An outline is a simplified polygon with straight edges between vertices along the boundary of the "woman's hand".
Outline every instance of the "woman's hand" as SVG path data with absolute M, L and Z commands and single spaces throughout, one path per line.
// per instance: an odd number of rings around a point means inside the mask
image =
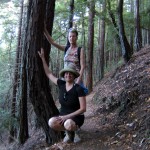
M 57 119 L 62 126 L 66 120 L 69 119 L 68 117 L 64 116 L 60 116 L 58 117 L 57 118 Z
M 45 49 L 41 48 L 41 52 L 38 51 L 38 53 L 41 59 L 45 58 L 44 57 L 44 50 Z

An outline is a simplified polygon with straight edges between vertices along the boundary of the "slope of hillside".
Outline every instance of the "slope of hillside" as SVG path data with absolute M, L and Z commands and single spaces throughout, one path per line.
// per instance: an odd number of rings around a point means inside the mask
M 88 95 L 88 110 L 86 114 L 86 120 L 84 126 L 82 127 L 81 134 L 83 138 L 83 142 L 79 144 L 74 145 L 73 147 L 69 147 L 68 149 L 80 150 L 84 149 L 95 150 L 119 150 L 123 149 L 128 150 L 143 150 L 150 149 L 150 47 L 147 47 L 138 52 L 134 54 L 131 60 L 126 64 L 118 68 L 112 73 L 110 74 L 97 84 L 93 91 L 93 95 Z
M 123 150 L 121 149 L 130 150 L 146 150 L 150 149 L 150 47 L 147 47 L 134 54 L 131 60 L 126 64 L 118 68 L 112 73 L 111 73 L 101 81 L 97 85 L 94 89 L 92 94 L 87 97 L 88 101 L 88 109 L 86 115 L 86 120 L 84 126 L 82 127 L 81 134 L 84 142 L 71 146 L 69 145 L 67 150 L 81 150 L 85 149 L 90 150 Z

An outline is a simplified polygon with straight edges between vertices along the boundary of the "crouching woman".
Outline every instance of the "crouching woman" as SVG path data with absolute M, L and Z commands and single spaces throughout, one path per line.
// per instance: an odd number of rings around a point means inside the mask
M 58 131 L 65 131 L 66 135 L 63 140 L 65 142 L 76 142 L 80 141 L 80 139 L 77 134 L 77 130 L 83 125 L 84 121 L 84 113 L 86 110 L 86 100 L 85 93 L 82 87 L 79 85 L 75 83 L 75 79 L 81 75 L 72 67 L 74 66 L 68 66 L 60 71 L 59 73 L 60 77 L 62 77 L 65 79 L 63 80 L 59 79 L 54 76 L 50 70 L 45 60 L 44 53 L 44 51 L 41 47 L 41 52 L 38 52 L 39 55 L 42 60 L 44 70 L 47 76 L 54 84 L 58 85 L 59 89 L 59 102 L 61 106 L 59 116 L 54 117 L 50 118 L 48 123 L 51 128 Z

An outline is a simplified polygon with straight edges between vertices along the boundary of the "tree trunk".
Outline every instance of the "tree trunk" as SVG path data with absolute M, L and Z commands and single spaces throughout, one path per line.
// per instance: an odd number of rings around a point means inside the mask
M 47 0 L 46 7 L 45 18 L 44 22 L 45 21 L 47 29 L 50 35 L 52 35 L 53 25 L 54 18 L 55 6 L 55 0 Z M 51 44 L 49 44 L 49 43 L 45 36 L 44 37 L 44 42 L 42 42 L 42 44 L 45 50 L 45 57 L 48 64 L 49 62 L 49 56 L 51 48 Z
M 94 37 L 94 23 L 95 7 L 95 2 L 92 0 L 90 2 L 89 18 L 89 21 L 88 32 L 89 30 L 88 35 L 88 47 L 87 45 L 88 53 L 88 68 L 87 73 L 88 71 L 87 78 L 87 82 L 86 84 L 89 91 L 90 92 L 92 91 L 93 81 L 93 70 L 92 72 L 93 64 L 93 53 Z
M 14 71 L 13 87 L 12 100 L 11 105 L 12 103 L 11 108 L 11 115 L 12 119 L 16 119 L 16 104 L 17 94 L 18 82 L 19 74 L 18 74 L 20 58 L 21 42 L 21 30 L 22 24 L 23 8 L 24 0 L 23 0 L 19 3 L 21 4 L 20 13 L 19 29 L 18 30 L 18 40 L 16 52 L 15 70 Z M 12 122 L 10 125 L 10 131 L 9 142 L 12 142 L 17 133 L 16 133 L 17 131 L 16 126 L 15 128 Z
M 147 44 L 150 45 L 150 30 L 147 31 L 148 37 L 147 35 L 148 41 L 147 39 Z
M 51 3 L 46 3 L 47 2 L 42 0 L 38 0 L 36 1 L 30 1 L 29 5 L 28 14 L 28 18 L 29 18 L 28 22 L 26 35 L 24 47 L 23 51 L 25 52 L 25 56 L 26 60 L 24 64 L 26 66 L 27 84 L 27 88 L 28 90 L 26 94 L 33 105 L 35 113 L 46 135 L 46 142 L 50 144 L 57 142 L 60 138 L 60 134 L 54 131 L 50 128 L 49 129 L 48 122 L 49 118 L 50 118 L 55 115 L 58 115 L 58 110 L 55 105 L 51 94 L 51 90 L 49 84 L 49 82 L 45 74 L 41 60 L 38 55 L 38 51 L 40 51 L 42 45 L 45 46 L 45 55 L 47 63 L 49 62 L 49 51 L 45 45 L 46 45 L 43 41 L 43 31 L 45 14 L 45 10 L 49 11 L 54 11 L 55 5 L 55 0 L 47 1 Z M 46 4 L 50 6 L 51 10 L 47 10 Z M 52 23 L 53 18 L 50 18 L 50 19 Z M 48 18 L 48 14 L 46 17 Z
M 27 34 L 25 34 L 26 35 L 23 35 L 25 39 L 23 42 L 24 47 L 22 49 L 22 60 L 21 65 L 22 63 L 21 73 L 21 77 L 20 75 L 21 81 L 21 85 L 20 83 L 21 88 L 21 92 L 19 113 L 20 117 L 19 115 L 19 135 L 18 139 L 20 144 L 24 144 L 26 140 L 27 140 L 29 136 L 28 129 L 28 123 L 27 106 L 27 82 L 26 65 L 26 46 L 25 48 Z M 26 21 L 26 26 L 27 26 L 25 30 L 26 30 L 26 33 L 27 33 L 28 26 L 29 22 L 29 18 L 31 11 L 31 7 L 32 1 L 30 1 L 28 5 L 28 9 Z
M 68 29 L 69 29 L 73 27 L 73 23 L 74 9 L 74 0 L 70 0 L 69 11 L 69 16 Z M 67 38 L 67 46 L 70 45 L 68 38 L 68 35 Z
M 123 17 L 123 0 L 119 0 L 118 11 L 118 19 L 119 31 L 119 35 L 121 44 L 122 54 L 125 62 L 128 62 L 130 60 L 131 56 L 131 49 L 126 37 L 124 28 Z
M 20 144 L 24 144 L 27 139 L 29 138 L 28 127 L 28 123 L 27 108 L 27 81 L 26 66 L 26 57 L 24 57 L 23 60 L 22 74 L 21 78 L 22 76 L 21 80 L 22 84 L 21 83 L 22 89 L 21 94 L 20 107 L 20 111 L 19 115 L 20 113 L 19 119 L 20 117 L 20 122 L 19 126 L 20 124 L 19 136 L 19 140 Z
M 73 26 L 73 22 L 74 10 L 74 0 L 70 0 L 69 11 L 69 18 L 68 29 L 72 27 Z
M 104 16 L 101 22 L 101 33 L 99 45 L 99 49 L 100 53 L 99 51 L 100 55 L 99 57 L 100 59 L 100 68 L 99 73 L 100 71 L 100 75 L 99 78 L 100 76 L 99 80 L 101 80 L 104 76 L 104 52 L 105 38 L 105 18 Z M 106 10 L 106 4 L 105 0 L 103 2 L 102 11 L 105 12 Z
M 84 50 L 84 62 L 85 66 L 83 80 L 84 86 L 86 82 L 86 71 L 87 65 L 86 64 L 87 56 L 86 58 L 87 54 L 86 52 L 87 52 L 86 46 L 86 42 L 85 29 L 85 22 L 84 17 L 85 13 L 85 9 L 83 9 L 81 13 L 81 21 L 82 19 L 81 24 L 81 29 L 82 27 L 81 36 L 81 44 Z
M 137 51 L 139 51 L 142 47 L 142 37 L 140 23 L 139 7 L 139 0 L 136 0 L 135 3 L 135 30 L 136 28 L 135 33 L 135 46 Z
M 119 35 L 119 31 L 118 26 L 116 21 L 115 16 L 112 10 L 111 11 L 111 7 L 110 0 L 107 0 L 108 6 L 108 12 L 111 19 L 111 21 L 113 25 L 116 30 L 115 38 L 118 46 L 121 47 L 121 45 Z
M 130 34 L 129 38 L 131 39 L 129 39 L 131 50 L 132 50 L 131 54 L 133 54 L 133 47 L 135 46 L 133 46 L 134 32 L 134 28 L 132 27 L 130 27 Z M 133 0 L 130 0 L 130 6 L 131 4 L 130 8 L 131 6 L 130 10 L 131 14 L 134 14 L 134 4 Z

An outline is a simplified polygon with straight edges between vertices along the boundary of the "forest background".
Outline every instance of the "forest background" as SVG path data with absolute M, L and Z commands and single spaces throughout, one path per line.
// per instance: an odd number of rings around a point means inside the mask
M 137 0 L 78 0 L 50 0 L 45 1 L 39 0 L 35 1 L 15 0 L 0 0 L 0 6 L 1 10 L 0 15 L 0 93 L 0 136 L 5 132 L 9 134 L 9 143 L 17 139 L 20 143 L 24 143 L 29 136 L 30 131 L 33 127 L 42 126 L 45 133 L 47 143 L 53 143 L 59 139 L 59 133 L 55 133 L 48 128 L 47 121 L 52 115 L 59 113 L 53 101 L 57 100 L 57 89 L 54 85 L 50 85 L 44 73 L 41 62 L 37 54 L 37 52 L 42 45 L 46 50 L 46 54 L 47 64 L 50 60 L 50 66 L 54 74 L 58 77 L 59 70 L 63 68 L 63 58 L 64 54 L 55 48 L 50 46 L 46 40 L 43 33 L 44 19 L 48 29 L 54 40 L 63 45 L 66 45 L 67 41 L 67 35 L 69 27 L 76 27 L 79 33 L 78 40 L 78 45 L 83 47 L 85 51 L 85 60 L 86 67 L 84 75 L 84 83 L 91 92 L 96 83 L 102 79 L 107 73 L 113 70 L 122 64 L 128 62 L 132 56 L 133 53 L 140 50 L 140 48 L 150 44 L 150 5 L 149 0 L 145 0 L 141 1 Z

